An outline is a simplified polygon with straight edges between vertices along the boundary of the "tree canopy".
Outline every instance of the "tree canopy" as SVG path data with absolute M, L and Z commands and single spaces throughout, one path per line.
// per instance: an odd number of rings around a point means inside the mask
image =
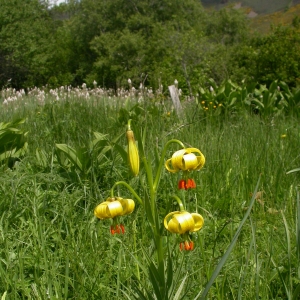
M 296 52 L 298 45 L 294 50 L 289 47 L 287 38 L 298 43 L 296 26 L 289 29 L 289 34 L 280 36 L 280 31 L 276 31 L 267 36 L 252 36 L 247 24 L 247 20 L 242 12 L 231 8 L 214 11 L 205 10 L 199 0 L 83 0 L 79 1 L 71 0 L 58 6 L 49 6 L 48 1 L 30 0 L 0 0 L 0 83 L 2 87 L 8 84 L 15 87 L 72 85 L 78 85 L 84 82 L 91 86 L 95 79 L 102 86 L 115 88 L 126 84 L 129 77 L 136 86 L 141 82 L 147 85 L 157 87 L 159 83 L 170 84 L 176 79 L 180 81 L 182 89 L 188 93 L 194 93 L 197 85 L 205 83 L 209 78 L 213 78 L 216 82 L 231 78 L 240 79 L 267 81 L 289 77 L 289 83 L 294 84 L 299 75 L 299 56 Z M 287 42 L 280 43 L 281 38 Z

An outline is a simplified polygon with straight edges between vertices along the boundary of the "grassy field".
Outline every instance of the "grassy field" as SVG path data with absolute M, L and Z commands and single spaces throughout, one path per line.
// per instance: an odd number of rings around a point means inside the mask
M 20 126 L 27 134 L 28 150 L 10 169 L 4 160 L 1 168 L 0 237 L 0 299 L 204 299 L 205 287 L 209 287 L 206 299 L 298 299 L 300 294 L 299 231 L 300 198 L 297 194 L 300 173 L 285 174 L 290 170 L 300 167 L 300 136 L 299 119 L 292 115 L 262 116 L 243 110 L 225 115 L 208 115 L 193 101 L 183 101 L 183 114 L 179 119 L 166 95 L 155 96 L 151 90 L 137 95 L 120 89 L 118 97 L 100 89 L 88 90 L 84 88 L 49 91 L 33 90 L 27 95 L 22 94 L 2 106 L 0 113 L 2 122 L 10 122 L 21 117 L 26 121 Z M 165 144 L 172 139 L 180 140 L 185 146 L 199 148 L 206 158 L 204 168 L 189 174 L 197 184 L 196 189 L 178 190 L 177 182 L 182 176 L 181 172 L 173 174 L 162 168 L 156 195 L 151 195 L 151 182 L 147 181 L 150 168 L 153 175 L 158 174 L 161 155 Z M 194 251 L 180 251 L 179 246 L 181 240 L 178 234 L 169 233 L 163 226 L 163 219 L 169 212 L 180 210 L 172 194 L 181 199 L 187 211 L 200 213 L 204 219 L 204 227 L 191 235 L 195 245 Z M 110 196 L 112 187 L 119 181 L 128 183 L 142 200 L 142 205 L 125 185 L 114 186 L 116 195 L 135 200 L 135 211 L 121 218 L 126 230 L 126 234 L 112 235 L 110 231 L 111 220 L 98 220 L 94 215 L 94 208 Z M 132 119 L 132 127 L 139 142 L 141 165 L 139 175 L 135 178 L 130 174 L 127 163 L 122 154 L 127 148 L 125 133 L 128 119 Z M 82 167 L 57 148 L 56 144 L 66 144 L 77 152 Z M 155 198 L 157 223 L 151 221 L 147 201 Z M 163 162 L 182 147 L 175 143 L 167 148 Z M 165 297 L 159 298 L 157 289 L 166 290 Z M 169 278 L 163 288 L 160 279 Z M 242 220 L 248 211 L 249 218 Z M 144 137 L 143 145 L 138 136 Z

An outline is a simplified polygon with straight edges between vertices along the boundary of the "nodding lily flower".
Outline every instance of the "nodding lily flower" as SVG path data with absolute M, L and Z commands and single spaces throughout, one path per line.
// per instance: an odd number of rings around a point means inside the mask
M 183 234 L 189 232 L 194 232 L 199 230 L 203 227 L 204 221 L 203 217 L 200 214 L 196 213 L 190 213 L 186 211 L 177 211 L 169 213 L 165 218 L 164 221 L 164 225 L 166 229 L 172 233 L 176 233 Z
M 125 233 L 125 229 L 124 225 L 120 224 L 122 225 L 117 224 L 117 217 L 125 215 L 132 213 L 135 207 L 135 202 L 131 199 L 124 199 L 120 197 L 110 197 L 96 207 L 94 211 L 94 214 L 97 218 L 102 219 L 113 219 L 113 224 L 110 229 L 111 233 L 111 234 L 120 233 Z
M 181 170 L 184 172 L 186 178 L 189 171 L 200 170 L 204 166 L 205 162 L 205 156 L 201 153 L 199 149 L 195 148 L 187 148 L 176 151 L 171 158 L 166 161 L 165 166 L 168 171 L 172 173 L 175 173 Z M 186 189 L 196 188 L 196 184 L 194 180 L 189 178 L 189 179 L 181 179 L 178 183 L 178 188 L 188 190 Z
M 172 233 L 179 233 L 184 241 L 180 243 L 180 250 L 194 250 L 194 244 L 191 240 L 190 242 L 189 233 L 191 233 L 199 230 L 203 227 L 204 221 L 203 217 L 197 213 L 190 213 L 186 211 L 177 211 L 169 213 L 164 220 L 164 225 L 166 229 Z
M 203 154 L 201 153 L 199 149 L 195 148 L 185 148 L 187 149 L 182 149 L 175 152 L 172 156 L 172 158 L 168 159 L 165 164 L 166 169 L 171 173 L 175 173 L 181 170 L 184 171 L 190 171 L 199 170 L 204 166 L 205 162 L 205 158 Z

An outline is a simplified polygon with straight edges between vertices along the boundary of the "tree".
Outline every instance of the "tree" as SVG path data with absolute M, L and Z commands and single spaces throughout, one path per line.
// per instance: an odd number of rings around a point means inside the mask
M 2 85 L 6 83 L 8 79 L 11 79 L 11 84 L 18 87 L 26 85 L 33 85 L 43 82 L 43 73 L 44 71 L 42 62 L 43 54 L 46 50 L 48 45 L 48 39 L 50 32 L 49 22 L 51 21 L 46 6 L 42 4 L 37 0 L 0 0 L 0 55 L 3 62 L 0 77 L 0 84 Z
M 299 30 L 292 27 L 286 27 L 280 26 L 273 28 L 271 33 L 265 36 L 258 36 L 253 38 L 243 45 L 240 45 L 235 48 L 236 51 L 232 53 L 230 63 L 232 67 L 232 74 L 238 77 L 242 76 L 251 80 L 269 85 L 276 80 L 283 81 L 290 86 L 294 86 L 299 84 L 300 73 L 299 69 L 300 61 L 300 45 Z
M 99 28 L 97 34 L 90 42 L 91 48 L 96 56 L 92 71 L 89 77 L 91 82 L 94 78 L 99 82 L 104 82 L 107 86 L 123 84 L 129 77 L 138 84 L 142 74 L 147 74 L 148 84 L 156 83 L 161 69 L 167 74 L 171 73 L 179 76 L 188 72 L 190 60 L 177 59 L 183 55 L 187 57 L 186 53 L 191 42 L 197 43 L 196 38 L 200 37 L 205 20 L 205 15 L 200 2 L 193 0 L 159 0 L 129 1 L 119 0 L 101 1 L 98 17 L 92 18 L 97 20 L 95 27 Z M 94 6 L 93 0 L 82 0 L 82 5 L 86 11 L 91 11 Z M 192 33 L 193 41 L 187 37 Z M 183 41 L 186 49 L 182 52 Z M 93 10 L 92 16 L 97 11 Z M 173 82 L 174 78 L 168 78 Z M 182 76 L 187 79 L 186 75 Z

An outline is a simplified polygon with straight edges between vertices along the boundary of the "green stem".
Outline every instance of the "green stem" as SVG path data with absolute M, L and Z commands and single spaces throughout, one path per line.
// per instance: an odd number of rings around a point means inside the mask
M 127 131 L 130 130 L 131 130 L 131 121 L 133 120 L 129 119 L 127 125 Z
M 181 212 L 185 211 L 184 205 L 183 204 L 180 198 L 176 195 L 172 195 L 172 199 L 173 197 L 177 202 L 179 206 Z
M 110 191 L 112 199 L 114 196 L 114 188 L 119 185 L 124 185 L 133 195 L 139 202 L 142 206 L 144 205 L 143 201 L 134 190 L 129 184 L 123 181 L 120 181 L 116 182 L 113 186 Z
M 159 183 L 159 181 L 161 177 L 162 169 L 164 164 L 164 160 L 165 158 L 166 152 L 170 144 L 175 143 L 179 144 L 183 148 L 185 148 L 184 144 L 180 141 L 176 139 L 171 139 L 173 140 L 169 140 L 165 145 L 162 152 L 160 160 L 159 165 L 154 182 L 153 187 L 153 188 L 156 193 Z
M 134 219 L 133 224 L 133 234 L 134 250 L 134 255 L 136 259 L 137 262 L 138 260 L 137 254 L 136 239 L 136 234 L 137 230 L 136 229 L 136 222 Z M 138 279 L 139 283 L 140 281 L 140 272 L 138 262 L 136 265 L 136 275 Z
M 145 168 L 149 188 L 150 196 L 150 202 L 151 210 L 153 218 L 154 218 L 155 214 L 155 207 L 156 193 L 153 186 L 153 177 L 152 170 L 149 166 L 148 162 L 145 156 L 141 158 L 143 159 L 142 160 Z

